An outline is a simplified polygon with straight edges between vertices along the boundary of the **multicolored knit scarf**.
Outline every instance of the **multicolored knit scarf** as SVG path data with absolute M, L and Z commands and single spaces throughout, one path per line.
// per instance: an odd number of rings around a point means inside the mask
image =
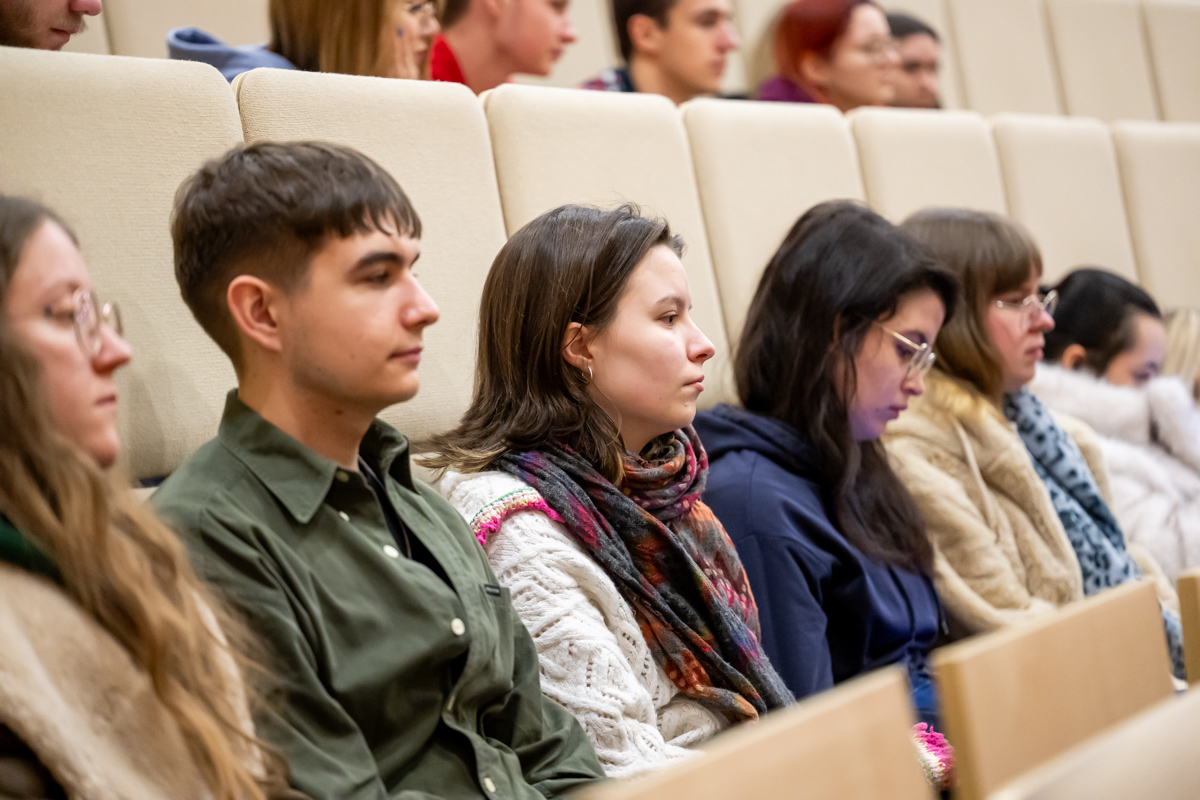
M 538 491 L 554 514 L 609 576 L 634 611 L 653 656 L 680 691 L 733 721 L 744 721 L 793 702 L 793 697 L 760 648 L 757 610 L 743 566 L 723 527 L 700 498 L 707 478 L 708 459 L 696 434 L 690 427 L 655 439 L 644 456 L 626 455 L 623 491 L 602 476 L 595 467 L 569 448 L 562 445 L 502 456 L 497 466 Z

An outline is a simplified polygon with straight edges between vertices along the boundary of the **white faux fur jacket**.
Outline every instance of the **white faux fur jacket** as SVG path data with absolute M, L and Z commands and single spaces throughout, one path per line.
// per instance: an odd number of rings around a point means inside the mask
M 1056 366 L 1041 366 L 1031 389 L 1049 408 L 1076 416 L 1095 429 L 1110 473 L 1113 509 L 1129 541 L 1137 543 L 1151 552 L 1172 582 L 1183 569 L 1200 565 L 1200 414 L 1186 387 L 1176 378 L 1157 378 L 1142 388 L 1115 386 L 1081 371 L 1068 371 Z
M 211 795 L 174 720 L 154 692 L 147 674 L 135 666 L 127 651 L 54 583 L 15 567 L 0 562 L 0 723 L 31 749 L 71 800 L 207 800 Z M 0 785 L 0 795 L 14 790 Z
M 697 754 L 692 748 L 725 727 L 726 723 L 694 700 L 682 695 L 654 660 L 634 614 L 609 577 L 561 525 L 539 511 L 522 510 L 508 515 L 484 546 L 498 580 L 510 589 L 513 606 L 532 636 L 538 651 L 543 692 L 569 710 L 581 723 L 609 777 L 623 777 Z M 507 473 L 493 471 L 466 475 L 450 472 L 439 482 L 439 490 L 470 522 L 491 512 L 515 491 L 533 489 Z

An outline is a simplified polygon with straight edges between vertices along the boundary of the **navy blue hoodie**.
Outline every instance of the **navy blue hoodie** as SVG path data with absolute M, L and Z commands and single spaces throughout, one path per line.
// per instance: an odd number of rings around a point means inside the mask
M 870 559 L 848 542 L 831 523 L 811 446 L 795 429 L 780 421 L 724 405 L 698 415 L 694 424 L 708 454 L 711 467 L 703 497 L 727 530 L 745 566 L 758 607 L 764 650 L 798 700 L 866 671 L 897 663 L 907 666 L 919 719 L 937 728 L 935 693 L 927 665 L 927 655 L 938 633 L 941 611 L 931 578 Z

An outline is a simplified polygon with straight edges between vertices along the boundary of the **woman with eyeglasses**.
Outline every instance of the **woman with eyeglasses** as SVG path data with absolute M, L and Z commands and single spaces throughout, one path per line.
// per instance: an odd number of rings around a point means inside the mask
M 189 567 L 183 546 L 111 472 L 119 453 L 115 372 L 131 359 L 115 306 L 99 304 L 73 233 L 54 212 L 30 201 L 0 195 L 0 685 L 0 797 L 201 798 L 243 800 L 290 796 L 281 760 L 256 738 L 249 720 L 242 660 L 226 636 L 238 634 Z
M 888 463 L 879 440 L 887 423 L 924 391 L 924 377 L 933 361 L 932 343 L 957 302 L 955 278 L 937 266 L 917 242 L 869 209 L 847 201 L 819 204 L 799 219 L 767 266 L 753 300 L 735 357 L 735 373 L 741 409 L 724 404 L 698 415 L 695 426 L 710 457 L 710 474 L 703 498 L 724 523 L 742 559 L 759 607 L 764 648 L 796 697 L 807 696 L 866 671 L 894 663 L 906 665 L 920 719 L 936 724 L 936 704 L 926 660 L 940 629 L 940 608 L 933 581 L 934 552 L 915 504 Z
M 1181 638 L 1175 594 L 1151 558 L 1130 550 L 1108 500 L 1108 477 L 1094 432 L 1075 419 L 1054 417 L 1027 387 L 1043 357 L 1047 333 L 1053 329 L 1057 295 L 1038 293 L 1043 261 L 1036 246 L 1024 228 L 995 214 L 959 209 L 929 209 L 913 215 L 901 226 L 924 244 L 943 265 L 958 275 L 964 289 L 963 312 L 943 329 L 934 344 L 938 359 L 925 396 L 891 427 L 886 440 L 889 455 L 923 513 L 938 553 L 936 580 L 955 636 L 993 630 L 1146 575 L 1157 579 L 1174 671 L 1182 678 Z
M 440 31 L 435 0 L 269 0 L 270 42 L 266 45 L 236 47 L 229 45 L 196 28 L 177 28 L 168 33 L 169 58 L 212 64 L 230 81 L 243 72 L 260 67 L 408 79 L 427 79 L 429 54 L 433 39 Z
M 871 0 L 793 0 L 781 10 L 773 35 L 773 55 L 776 74 L 761 85 L 758 94 L 759 100 L 832 104 L 844 112 L 862 106 L 888 106 L 895 97 L 895 77 L 901 62 L 886 15 L 880 6 Z

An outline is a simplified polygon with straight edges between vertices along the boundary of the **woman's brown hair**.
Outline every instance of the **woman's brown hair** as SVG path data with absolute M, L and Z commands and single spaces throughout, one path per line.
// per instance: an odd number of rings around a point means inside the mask
M 999 403 L 1003 393 L 1003 360 L 991 340 L 985 321 L 988 309 L 998 296 L 1018 289 L 1029 280 L 1031 268 L 1040 277 L 1043 271 L 1042 257 L 1032 238 L 1024 227 L 997 214 L 960 208 L 934 208 L 916 212 L 900 226 L 926 246 L 938 262 L 958 277 L 962 287 L 962 310 L 942 328 L 935 344 L 937 359 L 934 368 L 969 383 L 990 399 Z
M 269 17 L 272 34 L 268 49 L 284 57 L 300 70 L 366 76 L 381 76 L 381 67 L 391 56 L 384 51 L 383 25 L 394 0 L 269 0 Z
M 504 452 L 536 450 L 552 441 L 568 445 L 615 483 L 620 483 L 623 448 L 616 424 L 592 398 L 588 390 L 588 376 L 565 361 L 562 347 L 569 323 L 580 323 L 593 336 L 613 320 L 630 275 L 652 248 L 665 245 L 681 255 L 682 243 L 665 222 L 642 217 L 636 206 L 624 205 L 610 212 L 569 204 L 543 214 L 515 233 L 497 255 L 486 280 L 481 299 L 474 395 L 457 429 L 432 439 L 434 453 L 421 461 L 427 467 L 472 473 L 488 469 Z
M 2 313 L 3 301 L 26 240 L 44 223 L 57 224 L 75 240 L 75 236 L 55 213 L 31 201 L 0 195 L 0 431 L 0 511 L 56 561 L 67 593 L 129 652 L 135 664 L 146 672 L 156 694 L 178 726 L 215 800 L 255 800 L 287 793 L 283 759 L 251 734 L 240 704 L 244 696 L 236 676 L 254 670 L 249 660 L 238 655 L 245 650 L 245 633 L 231 621 L 193 572 L 182 544 L 114 474 L 104 472 L 93 459 L 58 431 L 49 413 L 38 360 L 24 349 Z

